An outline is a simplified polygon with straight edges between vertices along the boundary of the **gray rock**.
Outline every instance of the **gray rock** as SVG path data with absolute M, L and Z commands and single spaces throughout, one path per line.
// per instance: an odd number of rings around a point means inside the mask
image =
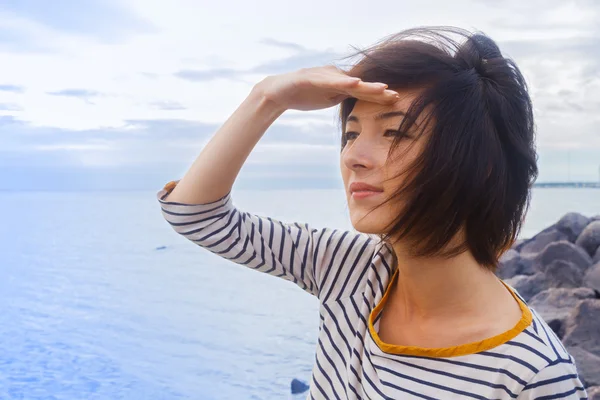
M 542 231 L 522 245 L 520 252 L 524 257 L 533 258 L 542 251 L 551 243 L 563 240 L 568 241 L 569 238 L 567 234 L 563 233 L 552 227 L 553 228 Z
M 583 279 L 583 282 L 586 287 L 594 289 L 600 293 L 600 262 L 599 262 L 588 269 Z
M 589 218 L 575 212 L 566 214 L 555 224 L 549 226 L 530 239 L 519 240 L 500 258 L 498 276 L 515 289 L 558 335 L 575 359 L 580 377 L 587 389 L 590 400 L 600 400 L 600 215 Z
M 513 249 L 509 249 L 500 257 L 497 271 L 497 275 L 502 279 L 507 279 L 519 274 L 518 273 L 519 267 L 519 262 L 521 259 L 519 252 Z
M 590 223 L 590 219 L 581 214 L 575 212 L 571 212 L 566 214 L 557 222 L 555 226 L 558 231 L 564 233 L 568 236 L 568 240 L 574 243 L 586 226 Z
M 600 220 L 597 221 L 594 221 L 587 225 L 577 239 L 575 243 L 579 246 L 583 248 L 592 257 L 600 246 Z
M 548 286 L 543 273 L 538 273 L 530 276 L 522 275 L 518 275 L 504 281 L 517 291 L 520 296 L 527 302 L 533 297 L 537 294 L 549 288 Z
M 522 261 L 520 267 L 522 268 L 518 271 L 523 275 L 534 275 L 534 274 L 539 272 L 534 266 L 533 260 L 531 259 L 526 258 L 522 257 Z
M 294 394 L 302 393 L 306 392 L 309 388 L 308 384 L 298 379 L 294 378 L 291 383 L 291 393 Z
M 590 387 L 586 389 L 588 396 L 588 400 L 600 400 L 600 386 L 596 386 L 594 387 Z
M 580 268 L 571 262 L 562 260 L 554 260 L 545 268 L 545 277 L 549 287 L 560 288 L 576 288 L 582 286 L 584 274 Z
M 572 347 L 580 347 L 595 355 L 600 357 L 600 299 L 585 299 L 579 302 L 567 319 L 563 343 L 567 346 Z
M 522 246 L 530 240 L 531 239 L 519 239 L 514 242 L 511 248 L 519 252 Z
M 560 339 L 564 336 L 565 324 L 568 317 L 579 302 L 585 299 L 595 299 L 595 293 L 593 289 L 587 288 L 565 289 L 567 288 L 550 288 L 539 293 L 532 298 L 529 302 L 530 307 L 534 309 L 550 326 Z
M 592 386 L 600 386 L 600 357 L 597 356 L 579 347 L 570 347 L 568 350 L 575 360 L 579 376 L 585 387 Z
M 517 275 L 532 275 L 536 272 L 533 268 L 533 263 L 531 259 L 523 258 L 515 249 L 510 249 L 501 256 L 497 274 L 502 279 L 507 279 Z
M 566 240 L 562 240 L 557 242 L 551 243 L 544 248 L 544 250 L 537 255 L 534 260 L 534 267 L 539 270 L 545 272 L 547 268 L 553 261 L 558 260 L 568 261 L 579 267 L 584 273 L 592 264 L 592 260 L 588 253 L 580 247 Z

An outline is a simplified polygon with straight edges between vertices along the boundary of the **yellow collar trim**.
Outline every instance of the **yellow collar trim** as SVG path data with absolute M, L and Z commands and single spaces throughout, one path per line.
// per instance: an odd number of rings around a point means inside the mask
M 415 356 L 432 357 L 457 357 L 486 351 L 505 343 L 513 339 L 528 327 L 532 321 L 532 314 L 530 310 L 511 288 L 502 281 L 501 281 L 518 303 L 522 313 L 522 317 L 512 329 L 498 335 L 476 342 L 451 347 L 439 348 L 428 348 L 413 346 L 395 345 L 386 343 L 381 340 L 374 327 L 375 318 L 380 314 L 387 300 L 391 290 L 392 284 L 399 274 L 397 268 L 390 281 L 383 297 L 378 305 L 371 311 L 368 322 L 368 329 L 374 341 L 383 352 L 394 354 Z

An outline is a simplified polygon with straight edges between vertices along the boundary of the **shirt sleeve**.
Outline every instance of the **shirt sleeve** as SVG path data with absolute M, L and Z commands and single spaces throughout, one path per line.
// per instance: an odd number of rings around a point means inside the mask
M 291 281 L 309 293 L 318 297 L 332 294 L 330 288 L 334 279 L 339 277 L 342 264 L 367 266 L 373 251 L 373 240 L 368 235 L 329 229 L 313 229 L 308 224 L 286 223 L 267 217 L 263 217 L 239 210 L 233 204 L 230 193 L 215 202 L 204 204 L 187 204 L 165 201 L 164 199 L 174 188 L 179 181 L 171 181 L 157 195 L 164 217 L 174 230 L 194 243 L 226 259 L 259 271 Z
M 579 378 L 576 367 L 570 360 L 559 360 L 550 364 L 537 373 L 534 377 L 525 387 L 519 396 L 517 400 L 541 400 L 560 399 L 573 400 L 588 399 L 587 395 L 583 385 Z

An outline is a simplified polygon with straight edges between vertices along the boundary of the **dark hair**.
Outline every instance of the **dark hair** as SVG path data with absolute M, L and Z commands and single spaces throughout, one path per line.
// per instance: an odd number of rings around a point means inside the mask
M 524 78 L 514 62 L 503 56 L 495 42 L 485 35 L 454 28 L 437 27 L 410 29 L 388 37 L 368 49 L 357 51 L 361 58 L 347 73 L 368 82 L 384 82 L 397 91 L 418 89 L 419 93 L 409 108 L 399 128 L 400 134 L 393 142 L 390 155 L 401 139 L 401 135 L 411 128 L 419 115 L 423 114 L 424 123 L 419 125 L 419 134 L 428 129 L 430 135 L 421 154 L 401 175 L 406 175 L 403 183 L 388 201 L 401 198 L 405 206 L 381 237 L 385 241 L 407 239 L 413 244 L 414 256 L 454 256 L 468 249 L 480 264 L 494 271 L 500 255 L 511 246 L 517 237 L 530 201 L 530 188 L 537 175 L 537 156 L 534 144 L 534 124 L 532 106 Z M 346 127 L 346 120 L 357 100 L 350 97 L 341 103 L 340 116 L 343 133 Z M 465 242 L 448 249 L 448 245 L 463 227 L 465 235 Z

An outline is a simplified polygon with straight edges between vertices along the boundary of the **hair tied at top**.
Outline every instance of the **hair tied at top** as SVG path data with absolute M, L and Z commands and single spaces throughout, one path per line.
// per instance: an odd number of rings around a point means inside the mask
M 478 52 L 482 62 L 487 62 L 488 59 L 499 58 L 503 57 L 496 43 L 490 38 L 482 34 L 478 33 L 471 36 L 470 40 L 474 43 L 475 47 Z
M 383 241 L 405 240 L 411 244 L 410 252 L 418 256 L 451 257 L 469 249 L 477 263 L 494 271 L 500 255 L 512 245 L 520 230 L 529 202 L 530 187 L 537 174 L 533 109 L 524 78 L 512 60 L 503 57 L 495 43 L 480 33 L 445 27 L 425 27 L 401 32 L 361 52 L 363 58 L 349 70 L 349 74 L 368 82 L 385 82 L 392 88 L 416 92 L 406 111 L 409 117 L 402 120 L 399 130 L 405 132 L 409 129 L 418 137 L 424 134 L 424 144 L 414 159 L 404 163 L 390 178 L 401 178 L 389 197 L 380 206 L 401 205 L 385 224 Z M 357 103 L 357 98 L 348 97 L 341 102 L 340 113 L 342 148 L 345 144 L 346 122 Z M 387 161 L 407 161 L 402 156 L 412 145 L 405 146 L 398 134 L 390 145 Z M 456 242 L 457 233 L 461 234 L 460 241 Z
M 455 56 L 460 63 L 464 65 L 464 68 L 472 70 L 479 75 L 483 77 L 487 77 L 486 68 L 491 60 L 502 58 L 502 55 L 497 45 L 493 40 L 481 33 L 476 33 L 471 36 L 458 48 Z

